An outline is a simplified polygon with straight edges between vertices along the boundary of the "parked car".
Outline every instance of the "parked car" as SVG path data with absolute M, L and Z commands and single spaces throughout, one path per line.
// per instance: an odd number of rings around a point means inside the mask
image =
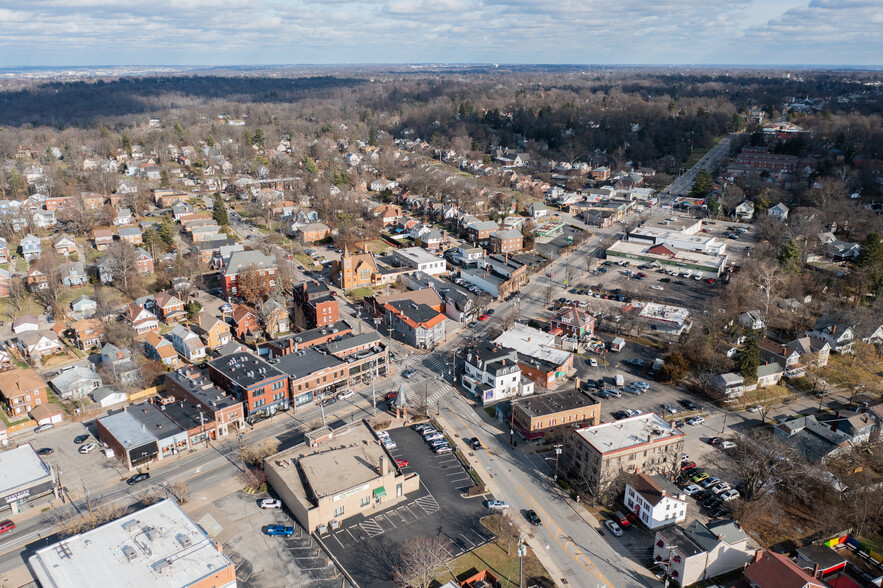
M 682 471 L 692 468 L 696 468 L 696 464 L 692 461 L 682 461 L 681 468 Z
M 266 499 L 261 500 L 260 505 L 260 509 L 282 509 L 282 504 L 281 500 L 277 499 L 266 498 Z
M 338 394 L 337 398 L 341 400 L 347 399 L 352 397 L 355 395 L 355 391 L 351 389 L 348 389 Z
M 55 425 L 51 424 L 44 424 L 35 428 L 33 432 L 38 433 L 53 429 Z
M 718 437 L 713 437 L 708 440 L 708 444 L 714 446 L 719 445 L 722 441 L 722 439 Z
M 664 406 L 666 412 L 670 414 L 677 414 L 678 411 L 674 405 L 670 403 L 669 403 Z
M 693 496 L 697 493 L 702 491 L 702 488 L 699 486 L 694 484 L 690 484 L 683 488 L 684 493 L 689 496 Z
M 598 367 L 598 364 L 597 359 L 593 358 L 590 358 L 589 361 L 591 367 Z
M 334 397 L 329 397 L 322 400 L 321 405 L 322 407 L 326 407 L 331 405 L 335 403 L 338 399 Z
M 736 444 L 731 441 L 725 440 L 720 443 L 720 447 L 725 450 L 732 449 L 736 448 Z
M 706 489 L 707 489 L 716 484 L 720 483 L 720 478 L 716 477 L 717 476 L 712 476 L 701 482 L 701 486 Z
M 698 410 L 699 407 L 695 403 L 688 399 L 685 399 L 680 402 L 682 406 L 686 409 L 691 411 L 696 410 Z
M 479 322 L 480 321 L 486 321 L 489 317 L 489 315 L 487 314 L 483 314 L 478 317 Z
M 408 467 L 409 463 L 409 461 L 404 459 L 397 459 L 396 462 L 397 467 L 401 468 L 406 467 Z
M 141 473 L 131 477 L 126 481 L 127 485 L 133 485 L 149 479 L 151 474 L 147 473 Z
M 688 418 L 687 424 L 693 426 L 698 425 L 704 422 L 704 418 L 700 416 L 696 416 L 689 419 Z
M 614 514 L 614 518 L 619 525 L 624 529 L 631 527 L 631 523 L 626 515 L 619 511 L 615 511 Z
M 38 450 L 35 452 L 39 455 L 50 455 L 54 453 L 54 449 L 47 447 Z
M 292 526 L 288 526 L 276 524 L 272 525 L 269 525 L 267 529 L 267 535 L 272 536 L 281 536 L 290 537 L 294 534 L 294 529 Z
M 97 448 L 97 443 L 88 443 L 79 447 L 78 452 L 82 454 L 86 454 L 90 453 Z
M 611 520 L 606 520 L 604 524 L 610 531 L 615 536 L 619 537 L 623 535 L 623 531 L 619 525 L 615 521 Z
M 525 518 L 531 525 L 536 526 L 541 526 L 542 522 L 540 518 L 534 510 L 527 510 L 525 514 Z
M 87 441 L 90 437 L 91 436 L 87 434 L 83 434 L 76 437 L 75 436 L 74 443 L 78 445 L 79 445 Z
M 486 503 L 486 507 L 492 510 L 505 510 L 509 508 L 509 504 L 504 501 L 498 500 L 487 500 Z
M 444 445 L 433 449 L 434 453 L 439 454 L 447 454 L 453 452 L 452 448 L 448 445 Z
M 427 443 L 430 443 L 434 441 L 444 439 L 444 434 L 440 432 L 436 432 L 429 435 L 424 438 Z
M 12 520 L 6 520 L 0 522 L 0 534 L 4 533 L 9 532 L 15 529 L 16 525 Z
M 384 447 L 390 450 L 395 449 L 397 446 L 395 442 L 388 438 L 382 439 L 382 443 Z
M 729 489 L 718 496 L 725 502 L 728 502 L 732 500 L 737 499 L 740 495 L 738 491 L 734 489 Z
M 710 477 L 708 473 L 704 472 L 698 472 L 691 477 L 692 481 L 698 483 L 709 478 Z
M 715 507 L 708 509 L 708 513 L 711 518 L 722 518 L 730 516 L 730 511 L 720 505 Z

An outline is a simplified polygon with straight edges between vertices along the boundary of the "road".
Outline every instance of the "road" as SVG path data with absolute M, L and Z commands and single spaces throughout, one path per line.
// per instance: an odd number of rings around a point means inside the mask
M 679 177 L 663 191 L 663 194 L 670 196 L 669 200 L 686 195 L 692 187 L 696 174 L 702 169 L 713 170 L 723 159 L 727 157 L 732 147 L 733 139 L 739 135 L 738 133 L 726 136 L 692 167 L 684 174 Z

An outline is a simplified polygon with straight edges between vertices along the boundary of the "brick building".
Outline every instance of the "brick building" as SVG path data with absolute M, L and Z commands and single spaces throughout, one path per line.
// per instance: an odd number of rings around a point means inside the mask
M 539 394 L 512 401 L 511 423 L 521 436 L 530 441 L 542 438 L 551 432 L 566 427 L 592 426 L 601 423 L 600 403 L 588 394 L 578 390 L 572 390 L 543 394 Z
M 293 298 L 294 306 L 302 312 L 305 324 L 301 325 L 295 324 L 295 328 L 303 328 L 307 329 L 325 326 L 339 321 L 338 302 L 326 284 L 322 282 L 311 280 L 294 286 Z M 299 311 L 295 309 L 295 317 Z
M 265 361 L 249 353 L 240 352 L 220 357 L 208 363 L 209 377 L 211 381 L 243 402 L 248 420 L 254 420 L 274 414 L 277 410 L 286 410 L 290 405 L 288 382 L 288 375 Z
M 15 369 L 0 373 L 0 394 L 10 413 L 16 417 L 23 416 L 35 408 L 48 402 L 46 382 L 33 370 L 27 369 Z

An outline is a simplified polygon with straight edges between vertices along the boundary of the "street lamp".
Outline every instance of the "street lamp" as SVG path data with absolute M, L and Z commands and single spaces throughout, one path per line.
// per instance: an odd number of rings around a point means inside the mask
M 519 540 L 518 550 L 519 564 L 519 588 L 523 588 L 523 559 L 527 554 L 527 547 L 523 540 L 524 539 L 523 535 L 520 535 Z

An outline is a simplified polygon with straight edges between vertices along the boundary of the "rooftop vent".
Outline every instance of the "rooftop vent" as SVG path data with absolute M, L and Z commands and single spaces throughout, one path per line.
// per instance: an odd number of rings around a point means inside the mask
M 184 548 L 191 546 L 192 542 L 191 538 L 187 535 L 183 534 L 178 534 L 176 538 L 179 544 Z
M 124 545 L 122 548 L 122 553 L 126 558 L 128 562 L 132 562 L 133 560 L 137 559 L 138 555 L 134 548 L 129 545 Z

